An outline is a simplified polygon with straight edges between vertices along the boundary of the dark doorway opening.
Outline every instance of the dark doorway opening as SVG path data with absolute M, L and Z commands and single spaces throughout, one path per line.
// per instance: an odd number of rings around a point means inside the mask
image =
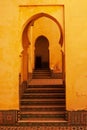
M 40 36 L 36 39 L 35 46 L 35 69 L 38 69 L 49 68 L 49 51 L 48 46 L 49 48 L 49 43 L 48 39 L 44 36 Z
M 41 56 L 36 56 L 35 61 L 35 68 L 38 68 L 36 69 L 41 68 L 42 68 L 42 63 Z

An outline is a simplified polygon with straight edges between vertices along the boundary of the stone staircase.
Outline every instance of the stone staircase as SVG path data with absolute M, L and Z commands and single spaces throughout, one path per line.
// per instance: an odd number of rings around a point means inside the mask
M 51 78 L 51 73 L 50 69 L 46 68 L 42 68 L 44 69 L 35 69 L 32 76 L 33 79 L 47 79 Z
M 65 86 L 62 84 L 47 84 L 46 86 L 46 82 L 44 85 L 39 83 L 38 86 L 36 82 L 34 84 L 34 80 L 32 79 L 32 85 L 29 84 L 25 91 L 24 92 L 21 98 L 20 103 L 20 118 L 19 122 L 21 123 L 26 122 L 28 123 L 33 122 L 37 123 L 40 122 L 46 122 L 44 123 L 51 122 L 66 122 L 65 117 L 66 119 L 66 115 L 65 94 Z M 50 71 L 48 70 L 36 70 L 33 75 L 33 78 L 34 78 L 40 81 L 40 80 L 50 78 Z

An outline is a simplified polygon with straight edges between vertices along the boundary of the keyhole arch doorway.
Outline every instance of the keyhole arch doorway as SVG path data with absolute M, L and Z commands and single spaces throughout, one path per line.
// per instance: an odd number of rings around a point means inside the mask
M 39 13 L 38 13 L 32 16 L 27 20 L 23 26 L 22 35 L 22 44 L 23 48 L 22 55 L 22 63 L 21 67 L 22 65 L 21 71 L 22 69 L 21 73 L 22 77 L 22 81 L 26 81 L 27 83 L 28 80 L 29 68 L 28 64 L 29 66 L 29 62 L 30 63 L 28 58 L 30 53 L 28 55 L 28 49 L 31 44 L 31 43 L 30 39 L 28 35 L 28 31 L 31 27 L 32 26 L 33 27 L 34 22 L 38 20 L 40 18 L 44 17 L 48 18 L 54 22 L 55 23 L 56 23 L 58 29 L 59 29 L 60 34 L 59 37 L 60 35 L 58 42 L 59 46 L 60 44 L 61 49 L 64 44 L 64 36 L 62 27 L 59 21 L 54 17 L 49 14 L 45 13 L 41 13 L 43 12 Z M 62 72 L 64 76 L 65 70 L 65 64 L 62 63 L 63 67 L 62 65 L 63 71 Z M 62 57 L 64 63 L 65 61 L 65 55 L 63 51 L 63 56 Z
M 35 42 L 35 69 L 49 68 L 49 40 L 47 39 L 48 38 L 42 35 L 40 36 L 38 36 Z

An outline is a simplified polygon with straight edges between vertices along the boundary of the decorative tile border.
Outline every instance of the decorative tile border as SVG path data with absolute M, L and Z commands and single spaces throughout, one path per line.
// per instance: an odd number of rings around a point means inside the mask
M 22 126 L 24 127 L 20 126 L 0 126 L 0 130 L 87 130 L 87 127 L 81 126 L 66 126 L 68 127 L 64 126 L 56 126 L 58 127 L 53 126 L 49 127 L 51 126 L 33 126 L 35 127 L 31 126 Z
M 78 110 L 80 111 L 67 111 L 67 116 L 68 124 L 71 125 L 79 125 L 77 126 L 83 125 L 87 126 L 87 111 L 83 110 L 82 111 Z
M 4 110 L 0 111 L 0 125 L 11 125 L 16 124 L 17 120 L 17 111 L 15 110 Z
M 71 130 L 83 130 L 84 127 L 85 128 L 87 127 L 87 111 L 83 110 L 84 111 L 67 111 L 66 113 L 66 117 L 67 123 L 65 123 L 63 124 L 62 122 L 58 123 L 57 122 L 53 123 L 54 122 L 50 123 L 44 123 L 44 122 L 40 124 L 41 123 L 34 123 L 36 124 L 32 123 L 22 123 L 22 124 L 17 122 L 19 119 L 18 120 L 19 116 L 18 111 L 16 110 L 8 110 L 8 111 L 3 110 L 1 111 L 0 112 L 0 126 L 15 126 L 19 127 L 17 126 L 26 127 L 24 126 L 29 127 L 36 127 L 36 128 L 35 130 L 40 130 L 38 129 L 37 128 L 38 126 L 39 128 L 39 126 L 43 128 L 43 130 L 44 130 L 45 126 L 47 130 L 47 126 L 48 127 L 49 127 L 48 129 L 51 130 L 51 126 L 52 128 L 54 125 L 55 129 L 52 130 L 56 130 L 57 126 L 59 129 L 59 125 L 62 129 L 62 127 L 67 127 L 67 129 L 72 126 L 72 129 Z M 82 127 L 82 129 L 81 129 L 80 128 L 81 125 Z M 87 130 L 87 129 L 85 129 L 84 130 Z M 59 130 L 61 130 L 60 128 Z

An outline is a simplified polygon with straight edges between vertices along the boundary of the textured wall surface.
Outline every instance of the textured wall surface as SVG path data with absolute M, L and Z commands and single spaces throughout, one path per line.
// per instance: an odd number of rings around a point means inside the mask
M 0 1 L 0 17 L 1 15 L 0 22 L 0 109 L 19 109 L 19 90 L 18 88 L 19 84 L 18 77 L 20 70 L 20 60 L 19 56 L 23 48 L 22 47 L 21 40 L 21 36 L 23 29 L 24 24 L 20 24 L 20 21 L 22 14 L 21 10 L 19 6 L 19 5 L 38 4 L 36 5 L 47 4 L 64 4 L 65 8 L 64 12 L 65 22 L 65 50 L 66 80 L 66 106 L 67 110 L 87 110 L 87 101 L 86 103 L 87 97 L 87 91 L 86 93 L 87 87 L 87 12 L 87 1 L 85 0 L 84 1 L 74 0 L 68 1 L 70 0 L 62 0 L 60 3 L 59 0 L 53 0 L 53 2 L 49 0 L 44 2 L 44 0 L 40 2 L 39 0 L 34 0 L 36 1 L 30 0 L 31 1 L 26 0 L 20 1 L 22 0 L 15 0 L 17 1 L 11 0 L 6 0 L 4 1 Z M 29 11 L 25 11 L 25 13 L 24 17 L 21 22 L 21 23 L 25 23 L 25 17 L 29 17 L 33 15 L 35 13 L 37 13 L 32 10 L 31 11 L 27 9 Z M 54 15 L 58 17 L 58 15 L 55 11 Z

